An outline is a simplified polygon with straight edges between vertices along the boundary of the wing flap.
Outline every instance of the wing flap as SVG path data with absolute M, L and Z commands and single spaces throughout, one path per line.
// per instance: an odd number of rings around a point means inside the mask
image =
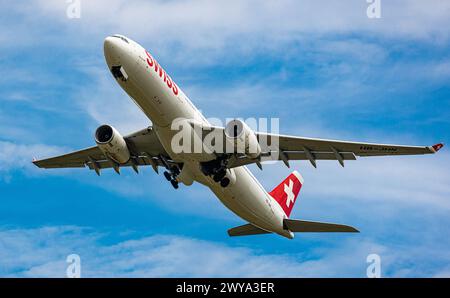
M 305 151 L 282 151 L 285 153 L 289 160 L 308 160 L 308 157 Z M 332 151 L 328 152 L 312 151 L 313 156 L 318 160 L 336 160 L 336 156 Z M 344 160 L 356 160 L 356 155 L 352 152 L 339 152 Z
M 271 232 L 266 231 L 255 226 L 249 223 L 249 224 L 242 225 L 228 230 L 228 235 L 232 237 L 235 236 L 242 236 L 253 235 L 264 234 L 268 234 Z
M 339 224 L 319 222 L 301 220 L 289 219 L 285 219 L 284 224 L 286 228 L 293 232 L 353 232 L 359 233 L 359 231 L 353 227 L 345 225 Z
M 254 163 L 258 160 L 254 159 L 251 159 L 245 156 L 240 157 L 236 157 L 230 161 L 229 166 L 231 168 L 242 166 Z M 305 151 L 283 151 L 286 156 L 288 160 L 309 160 L 309 159 Z M 331 152 L 320 152 L 314 151 L 310 153 L 312 153 L 315 160 L 337 160 L 335 153 Z M 342 160 L 356 160 L 357 158 L 353 152 L 342 152 L 338 153 L 342 156 Z M 274 158 L 270 157 L 264 160 L 265 161 L 272 160 L 276 160 L 283 161 L 281 154 L 277 154 L 276 153 L 271 155 L 279 158 Z
M 134 165 L 132 164 L 139 166 L 146 166 L 150 165 L 151 166 L 154 164 L 158 166 L 164 166 L 162 162 L 158 157 L 138 156 L 137 157 L 133 157 L 133 159 L 124 164 L 121 164 L 120 167 L 129 167 Z M 95 160 L 96 165 L 100 169 L 111 168 L 112 166 L 111 161 L 110 161 L 106 159 L 101 159 L 103 160 Z M 94 170 L 95 168 L 91 161 L 87 162 L 86 161 L 86 165 L 89 169 Z M 167 162 L 170 164 L 175 164 L 172 160 L 168 159 Z M 151 158 L 152 162 L 149 162 Z

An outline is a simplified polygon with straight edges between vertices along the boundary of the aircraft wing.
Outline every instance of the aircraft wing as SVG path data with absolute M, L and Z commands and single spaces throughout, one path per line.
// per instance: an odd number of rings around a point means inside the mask
M 137 166 L 144 165 L 152 165 L 156 172 L 158 166 L 164 166 L 164 162 L 173 163 L 161 144 L 151 126 L 124 137 L 131 154 L 130 162 L 120 166 L 130 166 L 137 171 Z M 40 168 L 81 168 L 86 166 L 100 174 L 100 169 L 107 168 L 113 168 L 118 172 L 118 166 L 113 162 L 107 158 L 97 146 L 87 148 L 62 155 L 45 159 L 38 160 L 34 160 L 33 163 Z
M 344 167 L 344 160 L 356 160 L 357 156 L 363 157 L 376 156 L 399 155 L 414 155 L 431 154 L 435 153 L 443 147 L 443 144 L 438 144 L 431 146 L 410 146 L 386 144 L 381 144 L 320 139 L 262 133 L 255 133 L 258 139 L 263 153 L 277 153 L 272 155 L 278 160 L 283 160 L 287 166 L 289 160 L 309 160 L 314 167 L 316 167 L 316 160 L 337 160 Z M 230 167 L 235 167 L 253 163 L 257 163 L 260 161 L 243 156 L 234 158 Z

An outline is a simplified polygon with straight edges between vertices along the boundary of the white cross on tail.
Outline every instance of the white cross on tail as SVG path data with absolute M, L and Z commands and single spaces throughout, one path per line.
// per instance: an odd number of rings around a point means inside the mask
M 293 185 L 294 185 L 292 180 L 290 178 L 289 180 L 289 185 L 285 184 L 284 187 L 284 191 L 286 194 L 287 195 L 286 206 L 289 207 L 290 207 L 291 202 L 293 205 L 295 197 L 295 196 L 293 192 Z

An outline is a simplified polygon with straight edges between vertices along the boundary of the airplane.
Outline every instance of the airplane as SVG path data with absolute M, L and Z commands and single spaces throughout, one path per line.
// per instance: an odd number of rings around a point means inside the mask
M 225 206 L 248 223 L 228 230 L 229 236 L 241 236 L 274 233 L 293 240 L 295 232 L 359 232 L 355 227 L 339 224 L 291 219 L 290 214 L 304 182 L 300 173 L 294 171 L 271 191 L 267 192 L 245 165 L 255 164 L 261 169 L 266 157 L 284 162 L 288 168 L 291 160 L 307 160 L 316 168 L 316 160 L 337 160 L 343 168 L 345 160 L 354 160 L 358 157 L 434 154 L 443 147 L 442 143 L 431 146 L 410 146 L 352 142 L 282 135 L 254 131 L 242 120 L 234 119 L 222 127 L 213 126 L 207 120 L 149 52 L 143 47 L 128 37 L 116 34 L 108 37 L 104 40 L 104 54 L 107 65 L 115 80 L 149 119 L 152 125 L 123 137 L 112 125 L 105 124 L 98 127 L 94 134 L 96 146 L 91 147 L 59 156 L 33 161 L 38 168 L 80 168 L 87 167 L 100 175 L 102 169 L 111 168 L 119 174 L 122 167 L 131 167 L 137 174 L 140 166 L 150 166 L 159 174 L 159 167 L 165 168 L 164 175 L 174 188 L 178 188 L 180 182 L 188 186 L 196 182 L 207 186 Z M 175 150 L 173 140 L 181 131 L 176 126 L 182 127 L 187 134 L 204 142 L 211 131 L 215 132 L 217 144 L 213 142 L 200 150 Z

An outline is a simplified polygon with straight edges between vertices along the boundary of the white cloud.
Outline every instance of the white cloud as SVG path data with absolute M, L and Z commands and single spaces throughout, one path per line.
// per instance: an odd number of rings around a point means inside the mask
M 317 193 L 326 196 L 337 195 L 335 196 L 371 199 L 386 201 L 387 200 L 398 200 L 408 203 L 414 202 L 439 208 L 450 209 L 450 187 L 446 181 L 449 181 L 450 177 L 449 173 L 445 166 L 449 162 L 449 158 L 448 154 L 439 154 L 434 156 L 412 157 L 394 158 L 384 158 L 368 160 L 359 160 L 359 165 L 348 165 L 346 169 L 338 169 L 346 171 L 345 175 L 337 175 L 336 169 L 333 176 L 329 175 L 314 180 L 312 187 L 317 189 Z M 323 166 L 321 173 L 331 170 L 334 166 L 329 163 Z M 327 188 L 320 187 L 319 184 L 327 183 Z
M 28 174 L 32 173 L 36 174 L 37 172 L 36 167 L 32 163 L 33 157 L 46 157 L 63 153 L 67 148 L 52 146 L 41 144 L 32 144 L 28 145 L 24 144 L 19 144 L 12 142 L 0 140 L 0 179 L 8 181 L 10 178 L 10 172 L 13 171 L 22 170 Z
M 296 1 L 292 0 L 274 1 L 206 1 L 141 1 L 109 0 L 81 1 L 81 19 L 70 19 L 66 17 L 67 2 L 57 0 L 39 0 L 29 5 L 15 4 L 12 10 L 22 15 L 27 24 L 36 24 L 43 19 L 53 21 L 53 25 L 59 24 L 60 28 L 68 32 L 70 36 L 79 40 L 81 34 L 85 37 L 101 39 L 107 34 L 122 33 L 143 42 L 153 50 L 158 49 L 168 57 L 176 56 L 188 63 L 185 52 L 196 56 L 196 63 L 212 61 L 211 57 L 220 53 L 220 58 L 231 49 L 240 53 L 241 57 L 256 51 L 263 52 L 269 49 L 284 49 L 293 41 L 301 41 L 303 36 L 312 34 L 316 36 L 360 33 L 366 35 L 387 38 L 417 39 L 434 42 L 438 44 L 448 41 L 450 21 L 448 15 L 450 4 L 444 1 L 410 1 L 402 0 L 382 2 L 382 18 L 375 20 L 366 18 L 367 1 L 361 0 L 338 2 L 327 0 L 316 1 L 310 0 Z M 14 29 L 25 34 L 13 37 L 31 41 L 25 33 L 30 26 L 16 25 Z M 44 41 L 53 40 L 53 36 L 38 36 Z
M 413 257 L 420 257 L 421 265 L 411 260 L 407 261 L 402 255 L 406 248 L 380 245 L 368 239 L 360 239 L 348 238 L 342 241 L 339 247 L 331 247 L 308 251 L 309 255 L 300 253 L 276 254 L 261 253 L 250 248 L 236 247 L 221 243 L 171 235 L 159 235 L 127 240 L 110 245 L 102 243 L 102 239 L 105 235 L 89 229 L 74 227 L 46 227 L 33 229 L 0 230 L 0 276 L 64 277 L 67 266 L 65 262 L 67 255 L 74 253 L 80 255 L 82 277 L 108 276 L 127 277 L 254 277 L 285 277 L 365 276 L 366 256 L 371 253 L 378 253 L 382 258 L 384 272 L 390 276 L 420 276 L 420 274 L 444 274 L 445 263 L 431 272 L 427 271 L 427 263 L 432 261 L 422 255 L 424 247 L 414 248 Z M 435 252 L 429 257 L 436 258 L 448 263 L 450 255 L 443 252 Z M 410 267 L 417 267 L 413 273 Z M 302 242 L 309 241 L 303 238 Z
M 67 227 L 49 227 L 30 229 L 0 229 L 0 276 L 57 277 L 64 277 L 67 266 L 65 262 L 67 255 L 75 253 L 81 257 L 81 272 L 83 277 L 187 277 L 321 277 L 332 276 L 339 277 L 346 276 L 365 277 L 367 254 L 376 253 L 381 256 L 383 274 L 390 276 L 420 276 L 445 275 L 446 264 L 450 259 L 448 252 L 430 249 L 423 256 L 424 248 L 421 243 L 411 251 L 408 247 L 380 245 L 368 239 L 362 239 L 357 236 L 343 239 L 338 246 L 323 246 L 318 249 L 309 249 L 303 253 L 280 253 L 276 254 L 262 253 L 250 248 L 233 247 L 229 244 L 173 235 L 157 235 L 127 240 L 113 244 L 104 244 L 101 239 L 106 236 L 89 228 Z M 428 267 L 437 258 L 443 263 L 432 270 Z M 309 239 L 295 240 L 308 243 Z M 403 255 L 408 250 L 408 256 Z
M 103 124 L 109 124 L 115 127 L 123 136 L 151 125 L 151 122 L 132 100 L 117 84 L 107 70 L 107 67 L 100 69 L 93 67 L 82 67 L 81 65 L 80 70 L 91 78 L 92 84 L 89 84 L 80 89 L 78 93 L 73 95 L 77 100 L 80 109 L 85 110 L 94 121 L 93 125 L 89 125 L 94 130 L 99 126 Z

